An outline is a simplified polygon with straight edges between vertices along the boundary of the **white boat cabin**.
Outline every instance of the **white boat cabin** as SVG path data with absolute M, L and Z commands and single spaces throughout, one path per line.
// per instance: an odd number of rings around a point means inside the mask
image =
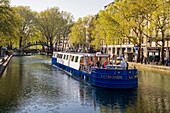
M 76 53 L 78 54 L 74 53 L 58 52 L 53 52 L 53 58 L 57 58 L 57 63 L 63 64 L 63 65 L 71 67 L 78 70 L 82 67 L 85 68 L 83 67 L 93 66 L 97 66 L 96 64 L 99 60 L 100 62 L 101 63 L 105 63 L 103 62 L 108 61 L 109 55 L 105 54 L 98 54 L 82 53 Z
M 59 63 L 66 66 L 73 68 L 77 70 L 81 70 L 89 72 L 94 68 L 107 68 L 109 66 L 113 66 L 117 67 L 115 64 L 114 66 L 112 61 L 111 63 L 110 55 L 106 54 L 96 53 L 97 54 L 83 53 L 74 53 L 58 52 L 54 52 L 53 54 L 53 58 L 57 58 L 57 63 Z

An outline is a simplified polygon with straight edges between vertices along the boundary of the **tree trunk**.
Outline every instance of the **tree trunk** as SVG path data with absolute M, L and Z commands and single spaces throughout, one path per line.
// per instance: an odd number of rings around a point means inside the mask
M 1 54 L 1 50 L 2 46 L 0 46 L 0 58 L 2 55 Z
M 9 43 L 8 49 L 11 50 L 12 50 L 13 46 L 11 40 Z
M 62 46 L 62 51 L 64 51 L 64 45 L 65 37 L 63 35 Z
M 45 49 L 43 45 L 42 46 L 42 52 L 45 52 Z
M 138 44 L 138 49 L 137 58 L 137 62 L 140 62 L 141 58 L 140 51 L 141 53 L 141 46 L 142 45 Z
M 50 37 L 50 51 L 52 55 L 53 53 L 53 46 L 52 39 L 54 38 Z
M 164 31 L 162 31 L 162 38 L 161 43 L 162 41 L 161 54 L 160 58 L 161 56 L 160 60 L 160 64 L 164 64 L 163 65 L 165 64 L 164 59 L 164 47 L 165 43 L 164 38 Z
M 19 47 L 21 50 L 22 46 L 22 42 L 23 38 L 24 37 L 20 36 L 19 43 Z
M 142 43 L 142 37 L 143 39 L 141 30 L 138 31 L 140 31 L 139 40 L 138 49 L 138 53 L 137 62 L 141 62 L 142 64 L 143 60 L 143 58 L 142 51 L 143 53 L 141 45 Z
M 141 52 L 141 45 L 139 43 L 138 47 L 138 51 L 137 62 L 140 62 L 141 60 L 141 54 L 140 56 Z

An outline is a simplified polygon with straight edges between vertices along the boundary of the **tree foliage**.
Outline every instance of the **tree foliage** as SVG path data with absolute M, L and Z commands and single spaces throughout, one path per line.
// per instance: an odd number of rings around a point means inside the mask
M 18 20 L 18 16 L 15 10 L 11 7 L 10 8 L 9 1 L 10 0 L 0 0 L 0 45 L 2 46 L 6 46 L 10 47 L 16 40 L 18 31 L 17 33 L 18 24 L 17 21 Z
M 119 35 L 117 31 L 116 33 L 117 26 L 116 28 L 117 24 L 117 23 L 111 15 L 114 14 L 114 13 L 110 11 L 111 9 L 110 10 L 111 6 L 110 8 L 103 11 L 100 11 L 96 17 L 94 19 L 94 24 L 93 35 L 94 41 L 93 39 L 92 44 L 97 48 L 95 49 L 99 49 L 101 45 L 106 45 L 107 48 L 107 45 L 112 44 L 117 44 L 116 41 L 116 36 L 119 37 L 120 37 L 120 33 Z
M 22 48 L 22 46 L 28 44 L 26 43 L 30 42 L 30 39 L 32 34 L 34 30 L 34 23 L 33 23 L 35 16 L 33 12 L 31 10 L 29 6 L 17 6 L 19 7 L 15 7 L 15 9 L 19 15 L 18 26 L 19 24 L 19 48 Z
M 134 0 L 118 0 L 113 3 L 109 4 L 106 8 L 98 13 L 94 21 L 94 25 L 93 36 L 94 39 L 93 44 L 97 46 L 95 47 L 100 47 L 100 45 L 106 45 L 106 48 L 108 44 L 118 44 L 118 40 L 119 40 L 119 44 L 121 44 L 121 40 L 127 39 L 131 41 L 133 44 L 138 46 L 139 47 L 138 52 L 138 60 L 139 62 L 141 55 L 142 57 L 142 49 L 141 45 L 144 40 L 144 37 L 147 38 L 151 39 L 158 42 L 160 39 L 158 36 L 154 37 L 150 34 L 155 34 L 159 32 L 160 33 L 165 34 L 165 33 L 169 28 L 169 17 L 170 19 L 169 12 L 169 2 L 166 1 L 168 0 Z M 164 47 L 164 44 L 165 40 L 162 40 L 162 45 L 160 46 Z M 166 38 L 165 37 L 165 35 L 161 35 L 165 38 L 160 38 L 162 39 Z M 146 38 L 145 41 L 147 42 Z
M 68 42 L 67 43 L 70 31 L 71 26 L 72 27 L 73 23 L 72 19 L 73 21 L 73 16 L 71 15 L 72 14 L 64 11 L 62 11 L 61 14 L 63 18 L 61 21 L 61 26 L 58 31 L 57 35 L 54 41 L 55 41 L 56 46 L 57 48 L 60 44 L 61 42 L 62 44 L 62 50 L 66 50 L 66 45 Z M 62 43 L 61 41 L 62 39 Z
M 142 44 L 145 32 L 147 32 L 146 29 L 148 25 L 148 21 L 147 20 L 149 15 L 154 11 L 156 7 L 155 6 L 155 0 L 134 0 L 125 0 L 117 2 L 114 5 L 115 12 L 116 12 L 112 17 L 117 21 L 120 28 L 121 32 L 124 38 L 128 38 L 133 44 L 138 46 L 139 47 L 138 52 L 138 62 L 140 59 L 141 56 L 142 58 L 142 51 L 141 44 Z
M 92 22 L 92 16 L 87 16 L 83 18 L 79 18 L 77 21 L 78 22 L 75 22 L 71 28 L 71 32 L 69 36 L 70 36 L 70 41 L 72 45 L 73 46 L 78 49 L 79 48 L 81 48 L 85 50 L 86 49 L 87 51 L 90 47 L 90 43 L 89 41 L 91 40 L 91 36 L 92 32 L 91 34 L 92 30 L 91 32 Z
M 156 4 L 156 8 L 154 12 L 150 15 L 149 14 L 150 18 L 149 17 L 150 25 L 150 29 L 152 30 L 151 33 L 154 36 L 150 36 L 149 39 L 151 41 L 155 41 L 161 48 L 161 53 L 160 64 L 164 64 L 164 49 L 165 43 L 167 36 L 168 34 L 169 36 L 170 22 L 170 2 L 169 4 L 168 0 L 157 0 Z M 160 42 L 161 42 L 161 44 L 157 43 Z
M 61 34 L 62 35 L 65 37 L 68 34 L 66 30 L 64 33 L 65 28 L 67 31 L 67 25 L 71 23 L 72 20 L 71 20 L 70 16 L 65 13 L 60 11 L 59 8 L 55 7 L 48 9 L 39 13 L 36 20 L 38 30 L 39 30 L 42 35 L 43 36 L 45 37 L 47 44 L 49 41 L 50 45 L 50 49 L 52 53 L 53 51 L 53 45 L 55 41 L 59 39 Z

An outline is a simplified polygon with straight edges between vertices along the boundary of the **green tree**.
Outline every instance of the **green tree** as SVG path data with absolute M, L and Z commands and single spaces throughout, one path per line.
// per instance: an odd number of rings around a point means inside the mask
M 51 8 L 46 10 L 39 13 L 36 20 L 38 31 L 40 31 L 40 32 L 46 39 L 47 45 L 49 41 L 50 45 L 50 50 L 52 54 L 53 51 L 53 44 L 55 40 L 54 40 L 57 35 L 59 34 L 59 30 L 62 26 L 62 22 L 63 18 L 60 11 L 59 12 L 59 8 L 55 7 L 53 8 Z
M 16 10 L 20 17 L 19 20 L 18 24 L 19 26 L 19 48 L 22 48 L 24 44 L 25 46 L 30 40 L 31 34 L 32 34 L 34 30 L 33 31 L 34 25 L 33 21 L 35 17 L 35 16 L 33 12 L 31 10 L 29 6 L 19 6 L 14 8 L 16 9 Z
M 73 45 L 76 49 L 81 48 L 85 49 L 85 39 L 86 41 L 85 36 L 85 28 L 82 24 L 83 22 L 82 18 L 79 18 L 77 22 L 75 22 L 71 28 L 71 33 L 69 34 L 71 45 L 72 43 L 72 47 Z
M 114 14 L 113 9 L 114 11 L 113 7 L 108 6 L 104 11 L 100 11 L 96 17 L 94 19 L 94 24 L 93 37 L 94 39 L 92 43 L 96 48 L 97 49 L 98 49 L 102 46 L 100 45 L 106 45 L 106 51 L 107 49 L 107 45 L 112 44 L 117 44 L 117 42 L 116 42 L 119 36 L 119 39 L 121 35 L 118 32 L 117 24 L 118 24 L 112 16 Z M 106 52 L 107 54 L 107 51 Z
M 88 51 L 88 50 L 90 46 L 90 42 L 88 41 L 91 41 L 91 29 L 90 31 L 91 27 L 90 29 L 92 17 L 92 16 L 87 16 L 83 18 L 80 18 L 76 21 L 78 22 L 75 22 L 71 28 L 71 32 L 69 36 L 70 36 L 70 41 L 73 46 L 77 48 L 76 49 L 82 48 L 83 49 L 87 51 Z
M 58 31 L 58 35 L 57 35 L 55 40 L 57 40 L 55 42 L 57 47 L 60 43 L 60 40 L 62 40 L 62 49 L 65 50 L 66 50 L 66 45 L 68 42 L 69 33 L 71 32 L 70 29 L 72 27 L 73 23 L 72 19 L 73 21 L 73 16 L 71 15 L 72 14 L 64 11 L 62 11 L 61 14 L 63 18 L 61 21 L 62 25 L 59 29 Z
M 152 34 L 149 38 L 149 40 L 154 41 L 161 47 L 160 64 L 164 64 L 165 63 L 164 60 L 164 53 L 166 37 L 166 33 L 170 32 L 168 31 L 170 28 L 170 3 L 166 0 L 157 0 L 156 5 L 156 9 L 150 16 L 150 21 L 149 19 L 150 25 L 150 29 L 152 29 L 152 33 L 150 34 Z M 161 44 L 160 44 L 157 42 L 161 42 Z M 154 34 L 156 35 L 153 35 Z
M 156 7 L 155 6 L 155 0 L 134 0 L 125 0 L 117 2 L 114 4 L 115 10 L 116 13 L 113 16 L 113 18 L 117 21 L 120 28 L 119 31 L 121 31 L 122 35 L 124 35 L 124 37 L 129 39 L 130 40 L 139 47 L 138 52 L 138 56 L 137 61 L 139 61 L 142 56 L 141 46 L 143 39 L 145 35 L 146 29 L 148 25 L 148 21 L 147 20 L 149 15 L 154 11 Z
M 0 43 L 1 47 L 3 45 L 7 46 L 11 49 L 12 44 L 17 40 L 15 40 L 18 32 L 17 33 L 18 23 L 17 25 L 18 16 L 14 9 L 13 8 L 9 6 L 9 1 L 7 0 L 0 0 Z

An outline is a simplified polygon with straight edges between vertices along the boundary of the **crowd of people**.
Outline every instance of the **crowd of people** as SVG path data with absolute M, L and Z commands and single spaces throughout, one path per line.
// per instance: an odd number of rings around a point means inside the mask
M 116 69 L 114 68 L 124 69 L 128 69 L 128 64 L 123 57 L 117 57 L 113 55 L 112 57 L 108 56 L 110 57 L 90 57 L 82 58 L 80 62 L 81 66 L 81 69 L 84 70 L 88 70 L 88 71 L 94 68 L 112 68 Z

